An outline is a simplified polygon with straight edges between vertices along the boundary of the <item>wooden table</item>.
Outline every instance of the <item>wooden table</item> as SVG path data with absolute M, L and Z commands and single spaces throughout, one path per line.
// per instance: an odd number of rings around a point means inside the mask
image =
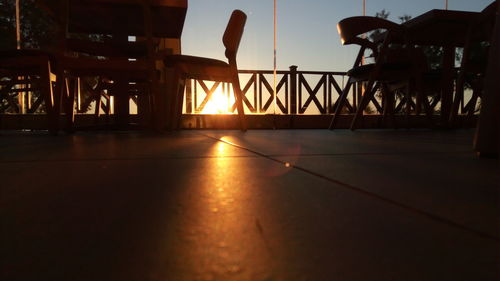
M 440 10 L 436 9 L 427 12 L 402 24 L 407 30 L 407 38 L 400 38 L 395 40 L 402 41 L 404 40 L 411 44 L 423 46 L 440 46 L 444 48 L 443 61 L 443 70 L 441 86 L 441 123 L 444 127 L 448 125 L 448 120 L 453 100 L 453 71 L 455 64 L 455 47 L 463 47 L 467 38 L 467 30 L 469 26 L 480 14 L 476 12 L 445 10 Z
M 187 7 L 187 0 L 148 0 L 151 7 L 151 12 L 148 16 L 143 10 L 143 1 L 135 0 L 70 0 L 68 15 L 68 30 L 75 32 L 87 32 L 101 34 L 112 34 L 116 41 L 126 42 L 129 36 L 146 36 L 145 31 L 148 24 L 152 26 L 152 36 L 156 38 L 164 38 L 162 46 L 172 49 L 172 53 L 180 53 L 180 39 L 183 28 Z M 128 123 L 129 107 L 129 97 L 126 95 L 116 95 L 114 107 L 117 124 L 122 125 Z M 117 88 L 125 90 L 126 85 L 119 86 L 127 81 L 116 81 Z M 139 101 L 138 108 L 141 112 L 141 106 L 144 102 Z M 100 20 L 88 20 L 91 18 Z
M 187 0 L 51 0 L 37 0 L 37 4 L 49 12 L 67 31 L 77 33 L 102 34 L 112 35 L 115 43 L 127 42 L 129 36 L 147 37 L 146 31 L 149 24 L 152 28 L 152 37 L 160 39 L 159 49 L 169 49 L 171 53 L 180 53 L 180 41 L 188 5 Z M 129 109 L 129 97 L 125 95 L 115 95 L 114 108 L 117 124 L 122 125 L 128 123 Z M 125 89 L 126 85 L 119 86 L 127 81 L 115 81 L 115 88 Z M 143 7 L 145 1 L 151 6 L 150 12 L 146 13 Z M 163 77 L 159 80 L 163 83 L 168 80 L 163 70 Z M 139 101 L 138 109 L 141 109 Z

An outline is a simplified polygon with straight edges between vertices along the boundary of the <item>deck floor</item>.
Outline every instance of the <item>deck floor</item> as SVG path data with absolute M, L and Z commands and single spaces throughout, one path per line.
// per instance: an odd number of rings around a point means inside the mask
M 95 280 L 208 280 L 298 280 L 420 280 L 499 280 L 499 164 L 497 159 L 478 159 L 472 151 L 473 130 L 360 130 L 353 132 L 346 130 L 252 130 L 247 132 L 195 130 L 158 135 L 136 132 L 80 132 L 71 136 L 51 137 L 42 132 L 0 132 L 0 214 L 1 248 L 0 280 Z

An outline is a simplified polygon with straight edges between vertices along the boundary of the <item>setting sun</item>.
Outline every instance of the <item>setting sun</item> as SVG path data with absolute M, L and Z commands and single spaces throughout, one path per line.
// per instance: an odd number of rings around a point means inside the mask
M 204 114 L 232 114 L 230 109 L 231 105 L 235 102 L 233 93 L 228 88 L 224 89 L 219 85 L 206 104 L 201 113 Z

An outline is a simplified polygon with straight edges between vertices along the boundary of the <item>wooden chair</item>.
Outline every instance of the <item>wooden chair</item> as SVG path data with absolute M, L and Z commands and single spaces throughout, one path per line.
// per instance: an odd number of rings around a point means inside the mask
M 337 26 L 343 45 L 355 44 L 361 46 L 352 68 L 347 73 L 349 78 L 345 87 L 335 106 L 335 112 L 332 118 L 329 128 L 333 129 L 337 122 L 343 107 L 347 100 L 348 93 L 353 84 L 357 82 L 366 82 L 364 93 L 357 110 L 351 125 L 351 129 L 354 129 L 358 121 L 369 102 L 373 99 L 377 88 L 380 88 L 383 96 L 384 103 L 384 118 L 389 114 L 393 117 L 394 97 L 392 92 L 395 88 L 402 87 L 402 82 L 406 82 L 412 69 L 412 61 L 407 50 L 403 48 L 399 47 L 395 49 L 389 45 L 393 36 L 404 34 L 404 30 L 402 26 L 387 20 L 375 17 L 362 16 L 346 18 L 340 21 Z M 362 60 L 366 50 L 371 50 L 376 63 L 362 65 Z M 379 29 L 381 38 L 370 40 L 365 34 Z
M 57 101 L 59 100 L 53 88 L 56 81 L 54 70 L 55 57 L 46 52 L 38 50 L 11 50 L 0 52 L 0 100 L 4 100 L 16 113 L 21 113 L 18 104 L 14 99 L 22 92 L 34 92 L 36 96 L 31 108 L 28 108 L 28 113 L 33 113 L 43 102 L 48 120 L 48 129 L 51 134 L 57 134 L 59 122 L 58 105 Z
M 428 120 L 428 127 L 431 128 L 435 126 L 433 117 L 435 105 L 441 100 L 442 84 L 442 70 L 438 69 L 431 69 L 428 60 L 429 60 L 424 51 L 421 47 L 416 48 L 414 47 L 409 47 L 412 58 L 412 63 L 411 82 L 414 86 L 414 92 L 410 93 L 415 95 L 415 102 L 414 115 L 421 115 L 422 107 Z
M 492 34 L 494 25 L 496 8 L 498 1 L 495 1 L 489 5 L 478 15 L 477 19 L 470 24 L 467 30 L 466 40 L 464 46 L 463 53 L 456 85 L 456 91 L 449 119 L 450 124 L 454 124 L 459 111 L 460 103 L 464 103 L 464 87 L 467 82 L 472 89 L 472 96 L 469 102 L 463 107 L 463 111 L 466 112 L 470 120 L 475 111 L 477 101 L 481 96 L 486 68 L 488 48 L 482 50 L 476 49 L 476 59 L 472 58 L 472 52 L 475 43 L 484 42 L 491 43 Z
M 171 110 L 168 114 L 170 115 L 169 126 L 174 129 L 178 128 L 182 112 L 184 89 L 186 79 L 193 79 L 226 82 L 232 83 L 235 97 L 236 108 L 238 112 L 241 130 L 246 131 L 246 123 L 242 100 L 243 98 L 238 75 L 238 71 L 236 59 L 237 53 L 244 29 L 247 17 L 245 13 L 239 10 L 234 10 L 232 13 L 222 39 L 224 45 L 226 49 L 225 54 L 228 60 L 227 63 L 223 61 L 209 58 L 181 55 L 173 55 L 165 58 L 165 65 L 174 69 L 174 81 L 173 85 L 174 89 L 174 95 L 171 99 Z
M 133 56 L 122 57 L 113 51 L 106 59 L 100 59 L 89 57 L 73 57 L 65 56 L 59 59 L 61 66 L 64 70 L 64 74 L 65 78 L 79 84 L 80 79 L 84 77 L 97 77 L 95 88 L 90 90 L 93 93 L 88 97 L 95 100 L 95 116 L 98 117 L 101 108 L 102 98 L 112 96 L 119 99 L 126 100 L 125 109 L 120 109 L 128 114 L 128 100 L 131 95 L 135 95 L 142 96 L 149 99 L 150 109 L 152 109 L 151 90 L 149 83 L 150 81 L 151 70 L 148 62 L 142 59 L 135 61 L 128 61 L 128 58 L 132 58 Z M 80 94 L 76 89 L 69 89 L 68 96 L 69 100 L 75 100 L 75 96 Z M 74 105 L 73 103 L 67 103 L 67 111 L 72 113 Z M 98 55 L 87 50 L 81 50 L 80 53 Z M 68 115 L 68 119 L 74 120 L 73 116 Z M 98 52 L 101 57 L 105 52 Z M 68 50 L 76 50 L 69 46 Z M 78 90 L 81 85 L 75 85 Z M 109 115 L 109 108 L 105 110 Z M 108 101 L 107 107 L 111 106 Z

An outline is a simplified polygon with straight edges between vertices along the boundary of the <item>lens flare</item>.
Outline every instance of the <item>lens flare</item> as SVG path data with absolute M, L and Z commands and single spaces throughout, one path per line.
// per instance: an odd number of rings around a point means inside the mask
M 204 108 L 201 113 L 204 114 L 231 114 L 230 106 L 234 103 L 234 96 L 228 91 L 223 91 L 222 87 L 219 86 L 214 92 L 206 104 Z

